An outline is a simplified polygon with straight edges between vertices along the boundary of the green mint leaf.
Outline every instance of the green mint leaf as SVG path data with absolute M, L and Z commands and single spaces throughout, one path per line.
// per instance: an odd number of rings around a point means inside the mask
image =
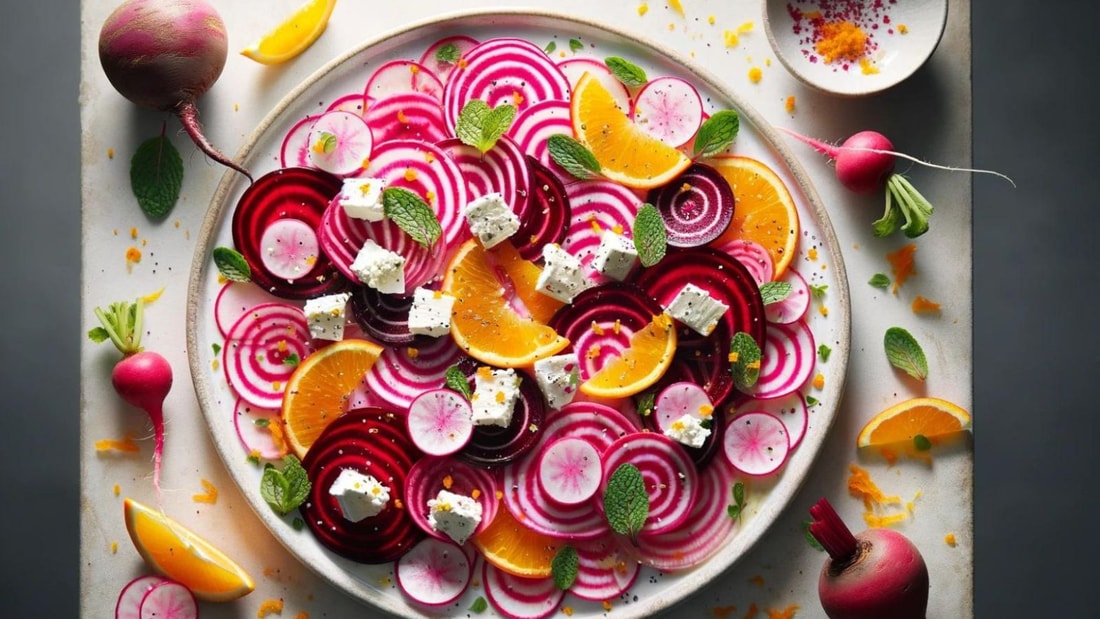
M 445 383 L 446 387 L 462 394 L 468 400 L 472 397 L 472 392 L 466 374 L 456 365 L 452 365 L 445 370 Z
M 459 60 L 460 56 L 458 48 L 454 43 L 448 43 L 436 50 L 435 58 L 438 62 L 446 64 L 454 64 Z
M 755 385 L 759 377 L 762 355 L 761 349 L 753 337 L 746 332 L 737 332 L 730 342 L 730 367 L 735 386 L 741 391 L 745 391 Z
M 777 281 L 772 281 L 764 283 L 760 287 L 760 291 L 764 304 L 767 305 L 783 301 L 789 297 L 793 288 L 789 282 Z
M 823 299 L 825 295 L 828 288 L 828 284 L 821 284 L 817 285 L 811 284 L 809 287 L 813 299 L 819 300 Z
M 288 455 L 284 457 L 283 475 L 287 479 L 288 485 L 287 505 L 284 513 L 296 508 L 307 499 L 311 488 L 311 483 L 305 470 L 296 456 Z
M 919 451 L 929 451 L 932 447 L 932 443 L 929 438 L 922 434 L 915 435 L 913 440 L 915 449 Z
M 471 605 L 468 610 L 473 613 L 480 614 L 484 612 L 488 609 L 488 604 L 487 600 L 483 596 L 479 596 Z
M 96 327 L 89 330 L 87 335 L 94 343 L 101 343 L 109 339 L 110 339 L 110 334 L 104 327 Z
M 608 479 L 603 498 L 604 511 L 610 526 L 614 532 L 632 537 L 637 536 L 649 515 L 649 499 L 641 472 L 636 466 L 628 463 L 618 466 Z
M 442 235 L 442 229 L 434 211 L 422 198 L 415 193 L 407 189 L 399 187 L 389 187 L 383 191 L 383 210 L 385 217 L 389 218 L 415 241 L 425 247 L 429 247 Z
M 803 521 L 802 525 L 805 537 L 809 545 L 816 550 L 824 553 L 825 549 L 812 533 L 810 527 L 811 521 Z
M 630 88 L 638 88 L 645 85 L 648 81 L 647 75 L 643 69 L 627 60 L 623 58 L 614 56 L 605 58 L 605 64 L 611 72 L 621 83 Z
M 256 418 L 253 423 L 258 427 L 266 428 L 270 426 L 270 420 L 266 418 Z
M 241 253 L 229 247 L 219 246 L 212 249 L 212 257 L 216 267 L 223 277 L 230 281 L 243 282 L 250 281 L 251 275 L 251 270 L 249 265 Z
M 920 345 L 908 331 L 900 327 L 892 327 L 886 330 L 884 338 L 884 345 L 886 354 L 889 361 L 894 367 L 902 370 L 914 378 L 923 381 L 928 377 L 928 368 L 926 358 Z
M 578 366 L 574 366 L 570 372 L 569 379 L 569 385 L 573 387 L 578 387 L 581 381 Z
M 556 50 L 557 46 L 555 41 L 551 41 L 545 46 L 544 50 L 547 55 L 551 54 Z
M 306 524 L 304 520 L 300 517 L 296 517 L 292 520 L 291 527 L 296 531 L 301 531 L 305 528 Z
M 516 115 L 517 109 L 514 104 L 501 104 L 491 110 L 485 118 L 485 124 L 482 129 L 482 143 L 478 147 L 481 152 L 488 152 L 497 142 L 511 127 Z
M 184 171 L 182 159 L 178 151 L 164 134 L 147 140 L 141 144 L 131 159 L 130 177 L 132 190 L 142 211 L 151 218 L 158 219 L 166 217 L 178 202 Z
M 877 273 L 872 276 L 868 282 L 868 284 L 876 288 L 885 289 L 891 284 L 890 278 L 886 275 L 882 273 Z
M 284 515 L 290 510 L 285 507 L 287 503 L 287 497 L 290 493 L 288 481 L 281 471 L 269 463 L 264 468 L 262 475 L 260 488 L 261 496 L 274 511 L 280 515 Z
M 739 130 L 739 114 L 732 110 L 721 110 L 709 117 L 700 127 L 696 135 L 693 148 L 693 153 L 696 158 L 713 156 L 726 150 L 733 142 Z
M 739 506 L 744 506 L 745 500 L 745 487 L 743 482 L 737 482 L 733 484 L 732 490 L 732 494 L 735 504 Z
M 283 359 L 282 364 L 289 366 L 296 366 L 300 364 L 300 360 L 299 356 L 295 353 L 290 353 Z
M 805 399 L 808 407 L 809 406 L 813 406 L 818 404 L 819 403 L 818 399 L 812 396 L 806 396 Z
M 213 353 L 215 356 L 219 355 L 222 350 L 222 345 L 216 342 L 212 344 L 212 349 Z
M 560 548 L 553 558 L 551 565 L 552 577 L 556 586 L 559 590 L 566 591 L 573 585 L 578 575 L 579 569 L 579 558 L 576 549 L 569 545 L 565 545 Z
M 548 137 L 547 144 L 549 153 L 554 162 L 578 179 L 584 180 L 589 179 L 599 174 L 601 166 L 593 153 L 577 140 L 565 134 L 555 134 Z
M 827 362 L 831 354 L 832 350 L 830 347 L 824 344 L 820 344 L 818 348 L 818 354 L 823 362 Z
M 638 394 L 636 405 L 636 411 L 643 417 L 649 416 L 655 409 L 656 390 L 648 390 Z
M 733 504 L 727 506 L 727 514 L 730 519 L 735 520 L 739 520 L 741 515 L 742 509 L 741 507 Z
M 569 47 L 572 52 L 576 53 L 584 49 L 584 44 L 579 40 L 572 37 L 569 41 Z
M 633 241 L 641 264 L 645 267 L 649 267 L 658 263 L 666 255 L 667 247 L 667 231 L 664 220 L 659 210 L 651 204 L 647 203 L 642 205 L 637 214 L 633 226 Z
M 487 103 L 478 99 L 472 99 L 464 106 L 459 115 L 455 129 L 457 137 L 465 144 L 476 148 L 483 153 L 491 149 L 505 132 L 510 128 L 516 113 L 516 106 L 509 104 L 503 104 L 491 109 Z

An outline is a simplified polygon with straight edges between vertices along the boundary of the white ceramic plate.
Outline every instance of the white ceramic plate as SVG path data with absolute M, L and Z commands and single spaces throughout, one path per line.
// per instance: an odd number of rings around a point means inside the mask
M 361 92 L 372 69 L 390 59 L 417 59 L 427 47 L 444 36 L 463 34 L 482 40 L 504 36 L 525 38 L 541 47 L 554 40 L 561 55 L 572 56 L 569 39 L 584 41 L 579 54 L 601 59 L 612 54 L 628 58 L 646 70 L 649 76 L 674 75 L 691 81 L 700 91 L 710 111 L 733 108 L 741 114 L 741 128 L 731 152 L 760 159 L 775 170 L 790 189 L 800 211 L 801 233 L 799 252 L 792 264 L 814 285 L 828 285 L 826 318 L 816 302 L 807 317 L 817 342 L 829 344 L 833 351 L 828 363 L 818 365 L 825 379 L 824 390 L 805 385 L 802 390 L 821 402 L 812 408 L 805 437 L 780 472 L 768 478 L 747 481 L 749 502 L 742 521 L 719 552 L 694 570 L 664 574 L 645 568 L 630 592 L 615 603 L 615 617 L 647 617 L 684 599 L 708 581 L 719 577 L 757 542 L 791 500 L 812 467 L 839 406 L 847 365 L 850 321 L 848 290 L 841 254 L 821 202 L 798 163 L 758 113 L 708 75 L 673 54 L 637 40 L 636 35 L 559 15 L 521 11 L 459 13 L 412 25 L 367 43 L 330 63 L 285 97 L 253 134 L 242 153 L 243 163 L 257 178 L 278 168 L 282 140 L 295 124 L 347 93 Z M 410 604 L 393 584 L 393 565 L 361 565 L 337 556 L 317 543 L 308 530 L 296 531 L 291 526 L 293 516 L 279 518 L 259 496 L 261 469 L 248 461 L 233 424 L 235 396 L 220 371 L 211 368 L 211 344 L 224 342 L 213 318 L 214 301 L 219 290 L 218 273 L 210 258 L 213 247 L 232 246 L 231 215 L 247 184 L 242 176 L 229 172 L 220 183 L 202 228 L 190 276 L 188 314 L 188 351 L 195 389 L 215 446 L 254 511 L 272 533 L 299 560 L 344 593 L 396 616 L 424 617 L 424 611 Z M 605 616 L 603 605 L 566 597 L 576 617 Z M 484 589 L 480 587 L 438 613 L 462 616 Z

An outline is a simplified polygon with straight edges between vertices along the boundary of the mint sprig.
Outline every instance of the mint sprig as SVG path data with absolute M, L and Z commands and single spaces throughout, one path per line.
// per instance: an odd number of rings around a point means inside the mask
M 431 207 L 417 194 L 407 189 L 399 187 L 389 187 L 382 192 L 383 214 L 392 221 L 418 243 L 425 247 L 429 247 L 442 235 L 442 229 L 440 223 Z
M 579 40 L 580 39 L 572 38 L 569 41 L 569 45 L 570 49 L 574 54 L 584 49 L 584 43 Z
M 241 253 L 232 248 L 221 246 L 212 249 L 212 258 L 214 263 L 220 274 L 228 280 L 238 282 L 248 282 L 251 278 L 251 270 L 249 265 Z
M 446 64 L 454 64 L 460 59 L 460 54 L 457 46 L 453 43 L 447 43 L 436 50 L 435 55 L 436 61 Z
M 721 110 L 710 116 L 700 127 L 696 135 L 693 147 L 693 154 L 695 158 L 702 158 L 716 155 L 726 150 L 733 142 L 739 131 L 739 114 L 732 110 Z
M 458 365 L 452 365 L 445 370 L 445 386 L 450 389 L 459 392 L 468 400 L 472 397 L 472 392 L 466 374 L 460 369 Z
M 511 126 L 516 114 L 516 107 L 511 104 L 501 104 L 494 108 L 490 108 L 486 102 L 478 99 L 471 99 L 460 112 L 457 120 L 455 129 L 457 137 L 465 144 L 473 147 L 484 153 L 491 149 Z
M 635 218 L 632 232 L 634 245 L 640 261 L 644 267 L 649 267 L 658 263 L 667 253 L 667 231 L 664 220 L 659 210 L 653 204 L 645 203 L 639 210 Z
M 745 504 L 745 488 L 743 482 L 737 482 L 733 484 L 731 491 L 733 502 L 727 506 L 727 515 L 734 520 L 740 521 L 742 516 Z
M 925 355 L 920 345 L 910 332 L 900 327 L 890 327 L 884 334 L 884 346 L 887 358 L 892 365 L 918 380 L 924 381 L 928 375 L 928 368 Z
M 161 219 L 167 216 L 178 202 L 183 176 L 183 163 L 180 154 L 163 132 L 159 136 L 151 138 L 141 144 L 131 159 L 130 175 L 131 189 L 142 211 L 150 218 Z
M 882 273 L 876 273 L 869 279 L 868 284 L 875 288 L 886 289 L 891 283 L 890 277 Z
M 570 174 L 581 180 L 593 178 L 599 174 L 601 167 L 595 155 L 586 147 L 574 138 L 565 134 L 555 134 L 548 137 L 547 142 L 548 151 L 552 160 Z
M 552 560 L 551 565 L 551 574 L 556 587 L 560 590 L 567 591 L 575 582 L 579 572 L 579 557 L 575 548 L 569 545 L 565 545 L 560 548 Z
M 634 464 L 625 463 L 618 466 L 609 477 L 603 496 L 603 503 L 605 515 L 612 530 L 619 534 L 635 538 L 641 530 L 649 514 L 649 499 L 641 472 Z
M 754 386 L 759 378 L 762 355 L 760 347 L 752 336 L 744 332 L 737 332 L 732 339 L 730 346 L 730 371 L 735 385 L 739 390 L 744 391 Z
M 487 600 L 482 596 L 478 596 L 471 605 L 468 610 L 476 614 L 480 614 L 485 612 L 489 606 Z
M 622 83 L 629 88 L 638 88 L 645 85 L 648 81 L 646 73 L 642 68 L 627 60 L 620 57 L 613 56 L 605 58 L 605 64 L 614 76 Z
M 283 458 L 283 470 L 278 469 L 271 463 L 266 464 L 262 474 L 260 491 L 262 497 L 275 512 L 282 516 L 287 514 L 302 504 L 308 497 L 311 488 L 311 484 L 305 470 L 296 456 L 288 455 Z
M 788 282 L 778 281 L 772 281 L 763 283 L 759 288 L 764 305 L 767 305 L 783 301 L 789 297 L 793 289 L 792 285 Z

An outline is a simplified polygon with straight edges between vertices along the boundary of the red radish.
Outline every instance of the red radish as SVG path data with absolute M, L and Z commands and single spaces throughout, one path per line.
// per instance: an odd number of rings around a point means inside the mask
M 154 587 L 168 579 L 158 575 L 144 575 L 133 579 L 122 588 L 116 606 L 115 619 L 140 619 L 141 603 L 147 593 Z
M 363 93 L 351 93 L 336 98 L 328 107 L 325 111 L 343 111 L 353 113 L 362 116 L 364 115 L 369 106 L 370 99 L 365 97 Z
M 308 157 L 313 166 L 339 176 L 353 175 L 361 169 L 371 153 L 373 142 L 371 129 L 362 115 L 351 112 L 336 110 L 326 112 L 314 121 L 308 140 Z
M 453 70 L 457 67 L 462 56 L 471 49 L 478 45 L 479 41 L 468 36 L 462 35 L 455 35 L 440 39 L 427 48 L 420 57 L 419 62 L 430 70 L 441 80 L 445 81 Z
M 112 374 L 112 383 L 115 390 L 126 402 L 145 411 L 152 422 L 154 431 L 154 471 L 153 484 L 159 501 L 161 497 L 160 478 L 161 464 L 164 447 L 164 428 L 163 403 L 172 386 L 173 374 L 169 362 L 159 353 L 144 350 L 141 345 L 143 321 L 144 300 L 139 297 L 134 303 L 124 302 L 113 303 L 105 310 L 97 307 L 94 311 L 102 327 L 90 330 L 89 336 L 95 343 L 109 339 L 124 356 L 114 367 Z
M 452 603 L 465 592 L 471 580 L 473 565 L 462 548 L 452 542 L 434 538 L 425 538 L 397 560 L 395 567 L 396 581 L 402 592 L 415 602 L 429 606 L 442 606 Z
M 575 505 L 591 499 L 599 488 L 602 481 L 602 475 L 599 451 L 589 442 L 581 438 L 563 437 L 547 445 L 541 452 L 537 468 L 538 472 L 538 481 L 542 489 L 554 500 L 566 505 Z
M 449 389 L 436 389 L 423 392 L 410 403 L 407 420 L 410 435 L 415 445 L 427 455 L 438 456 L 450 455 L 461 449 L 469 440 L 473 431 L 471 405 L 463 395 Z
M 813 520 L 809 526 L 810 533 L 830 554 L 819 577 L 819 596 L 824 610 L 830 619 L 874 619 L 884 617 L 895 619 L 925 619 L 929 593 L 929 576 L 926 565 L 919 551 L 910 540 L 900 533 L 891 529 L 875 528 L 853 535 L 826 499 L 822 498 L 809 510 Z
M 794 268 L 788 268 L 780 280 L 791 284 L 791 292 L 785 299 L 765 306 L 766 320 L 771 323 L 788 324 L 802 318 L 808 310 L 812 299 L 810 289 L 804 278 Z
M 113 11 L 102 26 L 99 39 L 99 57 L 107 78 L 118 92 L 139 106 L 174 113 L 195 144 L 212 159 L 253 179 L 248 172 L 214 147 L 205 136 L 199 123 L 196 99 L 209 90 L 221 74 L 226 62 L 228 39 L 225 24 L 215 8 L 203 0 L 126 0 Z
M 703 102 L 697 90 L 688 82 L 679 78 L 667 76 L 650 80 L 637 94 L 631 115 L 636 125 L 653 137 L 673 147 L 680 147 L 690 141 L 702 124 L 704 115 Z
M 751 411 L 740 414 L 729 421 L 724 436 L 724 448 L 727 459 L 736 469 L 748 475 L 761 476 L 772 474 L 781 468 L 790 452 L 790 440 L 786 427 L 780 419 L 770 413 L 759 411 Z
M 139 606 L 139 619 L 197 619 L 199 615 L 197 603 L 193 593 L 183 584 L 170 580 L 165 580 L 149 589 L 145 594 Z

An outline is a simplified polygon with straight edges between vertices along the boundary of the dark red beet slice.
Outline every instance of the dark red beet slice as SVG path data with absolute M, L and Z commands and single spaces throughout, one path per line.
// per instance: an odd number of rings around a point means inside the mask
M 405 498 L 405 480 L 407 472 L 420 455 L 408 436 L 405 421 L 401 416 L 376 408 L 364 408 L 350 411 L 332 422 L 309 449 L 303 462 L 312 486 L 309 497 L 300 509 L 303 519 L 320 542 L 336 554 L 357 562 L 374 564 L 394 561 L 425 536 L 409 515 Z M 381 513 L 358 522 L 351 522 L 344 518 L 336 498 L 329 494 L 329 489 L 342 470 L 349 468 L 374 477 L 390 489 L 390 502 Z
M 729 184 L 713 167 L 697 163 L 687 168 L 680 176 L 666 185 L 651 191 L 646 199 L 660 210 L 668 232 L 668 245 L 676 247 L 698 247 L 717 239 L 728 226 L 734 213 L 734 196 Z
M 272 294 L 287 299 L 304 299 L 339 292 L 350 284 L 322 253 L 318 255 L 312 269 L 302 277 L 292 280 L 278 277 L 269 270 L 263 260 L 263 235 L 271 224 L 282 219 L 300 220 L 316 233 L 320 225 L 322 214 L 329 203 L 342 189 L 342 180 L 328 173 L 314 169 L 294 167 L 273 171 L 259 178 L 245 190 L 235 209 L 232 224 L 233 241 L 236 248 L 245 258 L 252 272 L 252 281 Z
M 470 442 L 457 454 L 462 458 L 474 464 L 488 467 L 503 465 L 525 454 L 534 444 L 538 438 L 546 414 L 543 396 L 535 381 L 520 373 L 520 395 L 517 400 L 510 424 L 506 427 L 491 425 L 475 426 Z
M 414 297 L 384 294 L 367 286 L 357 286 L 353 293 L 350 306 L 354 317 L 367 334 L 382 343 L 394 345 L 405 345 L 414 341 L 414 335 L 408 330 L 408 318 Z
M 521 223 L 519 230 L 512 237 L 513 243 L 522 257 L 528 260 L 535 260 L 541 257 L 543 246 L 550 243 L 562 243 L 568 231 L 571 211 L 566 189 L 557 175 L 529 154 L 526 158 L 529 175 L 527 186 L 529 194 L 523 209 L 517 213 Z

